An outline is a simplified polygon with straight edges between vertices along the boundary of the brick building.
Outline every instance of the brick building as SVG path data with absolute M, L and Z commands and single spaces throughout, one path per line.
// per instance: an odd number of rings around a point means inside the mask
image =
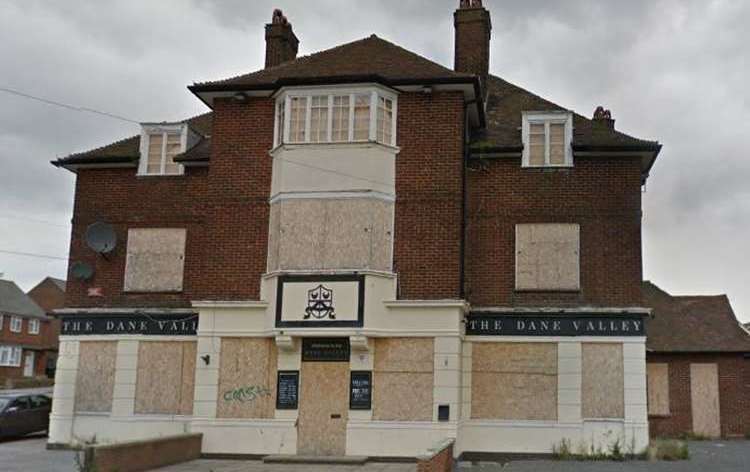
M 8 383 L 13 385 L 15 379 L 41 377 L 45 376 L 49 359 L 55 359 L 57 345 L 54 333 L 54 320 L 46 315 L 44 310 L 39 306 L 13 282 L 5 280 L 0 280 L 0 387 Z
M 42 328 L 42 343 L 49 348 L 44 358 L 39 360 L 39 366 L 48 377 L 54 378 L 56 364 L 60 330 L 61 330 L 61 321 L 53 316 L 54 310 L 61 308 L 65 305 L 65 297 L 66 281 L 48 276 L 27 292 L 28 297 L 32 299 L 38 306 L 42 308 L 49 318 L 48 325 Z
M 455 63 L 451 70 L 374 35 L 297 59 L 299 40 L 279 10 L 266 27 L 266 67 L 258 72 L 188 87 L 212 111 L 179 123 L 143 123 L 142 134 L 53 163 L 77 174 L 70 261 L 93 270 L 91 277 L 69 278 L 61 342 L 50 443 L 62 443 L 93 435 L 108 442 L 190 431 L 203 433 L 203 454 L 283 454 L 415 457 L 449 437 L 456 440 L 452 453 L 548 452 L 563 439 L 600 445 L 615 438 L 643 447 L 647 442 L 644 316 L 650 314 L 641 297 L 641 190 L 661 146 L 618 132 L 609 111 L 599 108 L 590 120 L 489 73 L 491 14 L 477 1 L 462 1 L 454 15 Z M 92 228 L 111 232 L 104 254 L 90 241 Z
M 672 296 L 647 281 L 644 285 L 644 303 L 653 309 L 653 315 L 647 322 L 647 364 L 650 432 L 653 437 L 693 435 L 707 437 L 744 437 L 750 433 L 750 335 L 739 324 L 726 296 Z

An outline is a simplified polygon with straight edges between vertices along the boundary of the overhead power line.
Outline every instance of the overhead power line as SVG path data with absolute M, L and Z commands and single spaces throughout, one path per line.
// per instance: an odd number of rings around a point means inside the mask
M 123 121 L 136 124 L 140 124 L 140 122 L 124 117 L 110 113 L 87 107 L 81 107 L 60 102 L 29 94 L 16 90 L 5 87 L 0 87 L 0 91 L 36 101 L 50 105 L 56 106 L 79 112 L 86 112 L 96 114 Z
M 0 214 L 0 218 L 7 219 L 12 219 L 40 224 L 42 224 L 64 228 L 70 228 L 70 223 L 66 224 L 54 222 L 46 220 L 30 218 L 26 217 L 11 215 L 4 214 Z
M 67 262 L 68 258 L 41 254 L 36 253 L 20 252 L 16 251 L 4 250 L 0 249 L 0 253 L 20 256 L 29 257 L 48 259 L 55 260 L 63 260 Z

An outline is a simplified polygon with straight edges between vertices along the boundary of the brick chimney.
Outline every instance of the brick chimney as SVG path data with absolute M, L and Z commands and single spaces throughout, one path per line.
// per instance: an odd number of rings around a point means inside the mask
M 614 131 L 615 127 L 615 121 L 612 117 L 610 110 L 606 109 L 602 106 L 598 106 L 595 111 L 592 120 L 592 130 L 595 135 L 600 134 L 609 134 L 610 131 Z
M 275 9 L 272 18 L 272 22 L 265 26 L 266 49 L 265 66 L 267 68 L 279 65 L 292 60 L 296 59 L 298 49 L 299 41 L 294 33 L 291 25 L 280 9 Z
M 490 13 L 482 5 L 482 0 L 460 0 L 459 8 L 454 12 L 455 38 L 455 62 L 454 69 L 459 72 L 471 73 L 479 76 L 485 93 L 486 91 L 486 83 L 489 72 L 491 25 Z

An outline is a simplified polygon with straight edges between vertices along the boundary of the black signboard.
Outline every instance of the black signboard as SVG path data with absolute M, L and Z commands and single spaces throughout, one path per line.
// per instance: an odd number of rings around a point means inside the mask
M 350 347 L 349 338 L 304 338 L 302 346 L 302 361 L 344 361 L 349 362 L 350 358 Z
M 132 334 L 145 335 L 192 336 L 197 334 L 198 322 L 198 315 L 194 313 L 168 314 L 130 313 L 126 314 L 98 314 L 66 315 L 62 317 L 61 334 L 77 336 L 84 335 L 128 335 Z
M 466 334 L 484 336 L 618 336 L 645 336 L 645 327 L 642 315 L 635 314 L 613 315 L 581 315 L 571 314 L 549 315 L 505 315 L 481 313 L 473 313 L 466 317 Z
M 277 381 L 277 391 L 276 408 L 282 410 L 293 410 L 298 408 L 299 371 L 279 371 Z
M 372 390 L 372 373 L 368 371 L 351 371 L 350 392 L 350 410 L 371 410 Z

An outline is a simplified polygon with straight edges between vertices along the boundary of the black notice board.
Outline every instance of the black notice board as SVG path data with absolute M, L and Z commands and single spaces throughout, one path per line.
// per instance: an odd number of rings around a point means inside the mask
M 304 338 L 302 345 L 302 361 L 313 361 L 340 362 L 342 361 L 349 362 L 350 358 L 350 347 L 349 338 Z
M 299 373 L 300 371 L 278 371 L 276 408 L 282 410 L 289 409 L 293 410 L 298 408 Z
M 351 371 L 350 390 L 350 410 L 371 410 L 372 390 L 372 373 L 369 371 Z

